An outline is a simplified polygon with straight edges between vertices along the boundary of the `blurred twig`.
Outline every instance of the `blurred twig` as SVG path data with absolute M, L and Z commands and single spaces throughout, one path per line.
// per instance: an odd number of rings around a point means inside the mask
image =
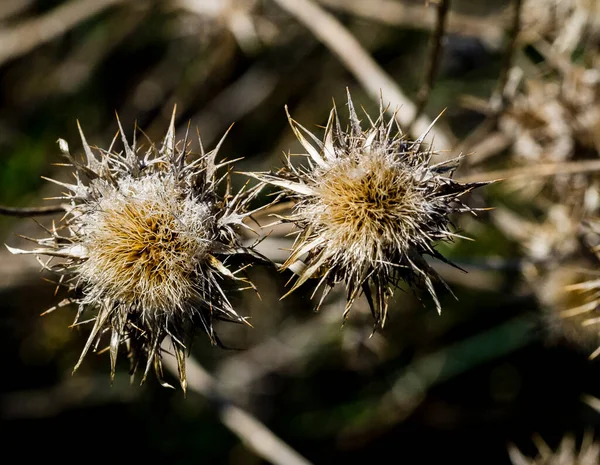
M 130 0 L 73 0 L 57 7 L 45 15 L 22 22 L 10 29 L 0 30 L 0 65 L 9 60 L 23 55 L 40 45 L 48 42 L 63 34 L 84 21 L 100 13 L 111 6 L 124 3 Z
M 411 133 L 411 128 L 414 123 L 422 114 L 428 102 L 437 74 L 440 62 L 447 21 L 446 20 L 450 5 L 450 0 L 441 0 L 437 7 L 436 24 L 434 32 L 431 39 L 430 51 L 425 66 L 425 79 L 420 89 L 417 94 L 415 115 L 413 120 L 410 124 L 407 132 Z
M 55 206 L 35 207 L 9 207 L 0 205 L 0 215 L 19 217 L 23 218 L 28 217 L 48 215 L 59 213 L 63 213 L 66 211 L 64 206 L 59 205 Z
M 393 0 L 372 0 L 368 1 L 360 0 L 317 0 L 322 4 L 334 9 L 352 14 L 371 20 L 394 26 L 418 28 L 434 30 L 436 23 L 436 16 L 432 9 L 426 7 L 422 4 L 408 4 Z M 505 15 L 494 15 L 494 17 L 476 17 L 452 11 L 448 14 L 447 23 L 447 29 L 449 33 L 471 36 L 476 36 L 484 40 L 488 46 L 499 47 L 504 35 Z
M 496 128 L 498 121 L 508 102 L 506 92 L 517 47 L 517 41 L 521 27 L 521 20 L 522 0 L 514 0 L 512 19 L 510 29 L 508 33 L 509 39 L 504 55 L 498 80 L 496 87 L 490 98 L 486 119 L 469 135 L 462 141 L 458 149 L 461 151 L 470 150 L 471 147 L 481 142 Z
M 261 46 L 257 31 L 253 22 L 251 14 L 254 7 L 257 2 L 255 0 L 243 2 L 233 2 L 229 0 L 175 0 L 174 4 L 196 14 L 210 18 L 214 21 L 219 21 L 224 23 L 236 39 L 241 49 L 247 54 L 252 55 L 259 51 Z
M 507 104 L 505 88 L 509 80 L 509 75 L 513 64 L 514 58 L 517 48 L 517 41 L 521 27 L 521 22 L 522 0 L 514 0 L 514 9 L 511 26 L 509 32 L 509 41 L 504 55 L 496 89 L 490 101 L 490 105 L 495 115 L 501 114 Z
M 230 398 L 224 395 L 217 380 L 210 375 L 199 363 L 192 358 L 188 358 L 186 365 L 186 370 L 188 389 L 206 397 L 218 411 L 219 417 L 223 424 L 241 439 L 252 451 L 272 464 L 289 465 L 311 465 L 308 461 L 278 437 L 256 418 L 244 410 L 234 405 Z M 165 356 L 163 362 L 170 371 L 178 376 L 178 365 L 175 357 Z
M 483 162 L 505 150 L 510 146 L 512 142 L 508 136 L 502 132 L 497 131 L 491 133 L 483 140 L 470 148 L 470 152 L 465 160 L 469 167 L 473 167 Z M 463 167 L 463 164 L 459 169 Z
M 43 95 L 54 95 L 62 93 L 75 93 L 97 70 L 101 63 L 113 52 L 119 49 L 127 38 L 132 36 L 144 22 L 148 16 L 151 8 L 141 8 L 137 7 L 135 12 L 131 11 L 127 14 L 111 16 L 106 22 L 105 30 L 100 34 L 87 34 L 73 49 L 49 74 L 46 78 L 47 85 L 41 87 L 36 91 Z M 149 2 L 143 6 L 150 6 Z
M 540 177 L 600 171 L 600 160 L 584 160 L 571 162 L 550 163 L 512 168 L 492 171 L 483 173 L 475 173 L 470 175 L 457 177 L 457 180 L 461 182 L 480 182 L 496 180 L 505 180 L 521 177 Z
M 375 61 L 352 34 L 332 15 L 310 0 L 274 0 L 279 6 L 291 14 L 316 36 L 319 40 L 331 50 L 354 75 L 371 97 L 377 101 L 383 96 L 386 102 L 391 101 L 388 111 L 393 115 L 398 107 L 402 110 L 395 115 L 401 125 L 407 127 L 414 118 L 416 110 L 415 104 L 406 97 L 397 84 Z M 431 127 L 431 121 L 423 116 L 415 121 L 414 126 L 415 132 L 419 135 L 429 132 L 430 137 L 434 138 L 439 146 L 448 148 L 453 146 L 453 138 L 451 134 L 443 131 L 438 127 Z
M 600 399 L 591 395 L 587 394 L 582 394 L 581 399 L 581 400 L 595 410 L 600 413 Z
M 6 20 L 12 16 L 16 15 L 27 9 L 33 2 L 33 0 L 3 0 L 0 4 L 0 21 Z

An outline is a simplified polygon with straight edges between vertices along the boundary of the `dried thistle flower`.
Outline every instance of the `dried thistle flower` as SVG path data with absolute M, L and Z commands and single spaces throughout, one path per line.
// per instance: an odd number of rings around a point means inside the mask
M 585 350 L 593 350 L 589 356 L 590 359 L 594 359 L 600 355 L 600 279 L 596 268 L 600 262 L 600 248 L 598 243 L 590 246 L 594 262 L 586 262 L 588 266 L 579 268 L 571 271 L 567 270 L 562 272 L 564 284 L 561 289 L 562 299 L 556 299 L 559 305 L 555 305 L 561 320 L 564 335 L 574 342 L 578 344 Z M 596 240 L 600 237 L 600 232 L 588 223 L 591 235 L 596 235 Z M 551 282 L 549 286 L 555 286 L 557 282 Z
M 535 42 L 541 39 L 546 40 L 560 53 L 567 55 L 571 53 L 579 46 L 587 44 L 591 47 L 598 43 L 600 35 L 600 22 L 598 18 L 600 11 L 600 3 L 596 0 L 524 0 L 521 15 L 522 26 L 521 31 L 522 39 L 526 42 Z
M 500 207 L 495 209 L 491 216 L 494 222 L 503 233 L 520 245 L 524 253 L 524 257 L 528 263 L 535 265 L 546 265 L 551 262 L 555 264 L 573 258 L 580 250 L 580 229 L 581 213 L 561 204 L 548 206 L 542 221 L 531 221 L 508 209 Z M 537 278 L 538 270 L 531 272 L 530 278 Z
M 594 152 L 587 156 L 594 157 L 600 149 L 597 133 L 597 129 L 600 122 L 600 110 L 596 107 L 600 97 L 600 73 L 596 67 L 585 67 L 568 62 L 561 61 L 548 50 L 550 62 L 557 62 L 557 73 L 542 78 L 526 80 L 524 90 L 516 95 L 500 122 L 505 133 L 514 139 L 514 150 L 516 158 L 526 162 L 557 162 L 566 160 L 575 156 L 581 156 L 580 152 Z
M 600 140 L 597 133 L 600 123 L 600 75 L 598 68 L 598 56 L 590 53 L 586 58 L 586 66 L 575 64 L 548 47 L 542 47 L 541 51 L 546 58 L 545 63 L 551 67 L 551 72 L 546 71 L 543 76 L 526 80 L 525 85 L 515 94 L 506 110 L 499 120 L 499 127 L 512 142 L 513 160 L 519 164 L 557 163 L 581 159 L 596 159 L 600 151 Z M 532 197 L 536 195 L 546 186 L 552 187 L 552 194 L 562 202 L 569 202 L 573 205 L 577 205 L 597 194 L 598 181 L 591 173 L 561 174 L 551 180 L 517 180 L 510 182 Z
M 578 449 L 575 439 L 570 435 L 566 435 L 562 440 L 557 450 L 553 451 L 540 437 L 536 436 L 535 440 L 538 451 L 537 457 L 531 458 L 525 456 L 513 445 L 509 446 L 509 454 L 513 465 L 597 465 L 600 460 L 600 443 L 594 441 L 593 434 L 588 432 L 584 436 L 580 447 Z
M 587 351 L 592 351 L 589 358 L 594 360 L 600 353 L 600 319 L 597 315 L 600 311 L 600 281 L 591 270 L 580 267 L 570 267 L 565 266 L 552 270 L 544 280 L 539 292 L 539 298 L 548 311 L 547 320 L 552 329 L 569 341 Z
M 520 244 L 524 252 L 522 267 L 523 274 L 543 309 L 542 320 L 552 338 L 559 337 L 575 344 L 585 351 L 591 352 L 590 359 L 600 355 L 600 284 L 596 269 L 600 261 L 600 236 L 598 227 L 563 205 L 552 205 L 548 210 L 545 220 L 541 222 L 531 222 L 505 209 L 499 208 L 494 211 L 493 218 L 500 230 Z
M 213 318 L 243 323 L 245 319 L 236 313 L 221 286 L 222 280 L 237 280 L 253 286 L 223 263 L 222 258 L 236 254 L 259 255 L 240 245 L 237 228 L 246 227 L 242 221 L 251 214 L 247 207 L 259 191 L 260 186 L 231 195 L 229 181 L 229 169 L 225 176 L 217 177 L 217 169 L 230 163 L 214 164 L 222 140 L 213 151 L 205 153 L 200 140 L 201 154 L 192 154 L 186 133 L 185 141 L 175 142 L 174 114 L 160 149 L 153 144 L 142 154 L 135 141 L 130 146 L 119 123 L 123 152 L 114 151 L 115 138 L 108 150 L 91 148 L 79 128 L 85 154 L 82 161 L 71 155 L 67 143 L 59 139 L 60 148 L 74 169 L 75 182 L 71 184 L 50 180 L 69 190 L 60 198 L 68 201 L 68 210 L 60 226 L 48 230 L 49 237 L 34 240 L 41 247 L 28 251 L 9 248 L 11 252 L 50 256 L 44 267 L 61 275 L 61 281 L 76 295 L 58 305 L 74 302 L 79 306 L 74 324 L 80 324 L 82 315 L 95 310 L 93 328 L 74 371 L 78 368 L 90 349 L 97 350 L 105 333 L 110 333 L 111 381 L 114 377 L 119 345 L 126 345 L 133 375 L 142 364 L 144 381 L 152 366 L 162 384 L 161 343 L 166 336 L 170 336 L 178 363 L 180 383 L 186 389 L 185 352 L 189 347 L 195 327 L 200 323 L 214 343 L 219 343 L 212 326 Z M 227 192 L 222 198 L 216 193 L 217 185 L 227 179 Z M 60 263 L 51 263 L 54 257 L 61 259 Z
M 435 152 L 423 143 L 424 135 L 415 141 L 408 141 L 394 118 L 385 121 L 383 104 L 376 122 L 370 119 L 370 127 L 364 132 L 348 92 L 349 130 L 342 130 L 335 105 L 331 111 L 322 142 L 287 114 L 292 129 L 307 153 L 308 167 L 295 168 L 288 155 L 285 167 L 275 173 L 248 173 L 264 182 L 280 187 L 296 201 L 292 216 L 280 219 L 296 226 L 298 234 L 290 255 L 281 269 L 290 269 L 298 275 L 288 295 L 312 277 L 320 279 L 314 293 L 322 287 L 322 295 L 317 310 L 336 283 L 344 282 L 347 288 L 347 300 L 344 319 L 358 296 L 365 294 L 377 326 L 385 323 L 389 298 L 400 280 L 429 291 L 439 312 L 441 307 L 434 289 L 434 281 L 444 282 L 425 260 L 425 254 L 447 261 L 434 247 L 437 241 L 449 241 L 458 235 L 451 231 L 450 214 L 474 211 L 459 201 L 462 195 L 485 183 L 462 184 L 450 179 L 459 159 L 447 161 L 435 165 L 429 164 Z

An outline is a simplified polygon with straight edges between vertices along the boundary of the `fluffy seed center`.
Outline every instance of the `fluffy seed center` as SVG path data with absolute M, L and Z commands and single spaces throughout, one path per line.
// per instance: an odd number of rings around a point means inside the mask
M 85 245 L 88 250 L 88 259 L 80 266 L 80 274 L 95 297 L 104 296 L 132 307 L 136 306 L 147 312 L 170 311 L 183 307 L 188 300 L 196 295 L 195 277 L 199 267 L 207 257 L 207 224 L 209 220 L 206 206 L 196 204 L 190 199 L 181 199 L 181 193 L 173 186 L 163 180 L 160 185 L 153 178 L 130 183 L 102 198 L 95 210 L 88 215 L 84 215 Z M 144 186 L 135 184 L 145 182 Z
M 318 207 L 313 220 L 317 222 L 321 228 L 327 229 L 327 236 L 331 246 L 349 251 L 358 250 L 362 254 L 372 256 L 374 251 L 396 246 L 411 235 L 418 228 L 419 208 L 424 199 L 416 187 L 416 182 L 413 177 L 399 166 L 379 157 L 372 157 L 357 162 L 352 160 L 334 165 L 323 177 L 322 182 L 318 190 Z

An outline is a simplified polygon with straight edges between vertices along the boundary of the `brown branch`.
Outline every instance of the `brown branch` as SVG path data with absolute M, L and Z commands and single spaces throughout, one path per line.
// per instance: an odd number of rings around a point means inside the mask
M 551 163 L 498 170 L 482 173 L 475 173 L 470 175 L 457 177 L 457 180 L 461 182 L 480 182 L 496 180 L 508 180 L 523 177 L 542 177 L 600 171 L 600 160 L 586 160 L 571 162 Z
M 441 0 L 437 8 L 436 23 L 435 29 L 431 39 L 430 51 L 425 66 L 425 80 L 418 93 L 416 99 L 416 108 L 414 118 L 407 130 L 410 134 L 412 125 L 422 114 L 429 100 L 432 89 L 438 72 L 441 55 L 443 48 L 443 42 L 446 30 L 447 17 L 450 5 L 450 0 Z
M 485 120 L 470 134 L 465 138 L 457 149 L 461 151 L 467 151 L 472 145 L 480 143 L 490 132 L 495 130 L 500 116 L 508 104 L 506 92 L 507 83 L 509 82 L 510 72 L 513 64 L 515 52 L 517 47 L 517 41 L 521 27 L 521 20 L 522 0 L 514 0 L 513 13 L 509 34 L 509 41 L 506 48 L 496 88 L 491 97 L 489 103 L 489 111 Z
M 58 213 L 63 213 L 66 211 L 64 207 L 59 205 L 57 206 L 33 207 L 9 207 L 0 205 L 0 215 L 19 217 L 30 217 L 35 216 L 50 215 Z
M 34 0 L 3 0 L 0 4 L 0 21 L 3 21 L 11 18 L 11 17 L 21 13 L 31 6 Z
M 514 8 L 511 26 L 509 32 L 509 41 L 503 59 L 496 90 L 490 101 L 490 105 L 496 117 L 502 112 L 508 102 L 506 100 L 505 89 L 509 79 L 509 75 L 513 64 L 515 52 L 517 48 L 517 41 L 521 27 L 521 20 L 522 0 L 514 0 Z
M 317 0 L 322 4 L 330 8 L 391 26 L 422 29 L 431 31 L 435 30 L 436 18 L 431 8 L 427 8 L 422 4 L 409 4 L 394 0 Z M 489 46 L 495 49 L 499 47 L 503 41 L 505 25 L 506 20 L 503 14 L 484 16 L 474 16 L 453 11 L 448 14 L 447 21 L 447 31 L 450 33 L 477 37 L 481 39 Z

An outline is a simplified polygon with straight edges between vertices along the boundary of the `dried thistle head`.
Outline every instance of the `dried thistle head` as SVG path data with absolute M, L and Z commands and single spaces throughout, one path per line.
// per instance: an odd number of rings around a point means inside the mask
M 503 232 L 521 245 L 524 252 L 522 267 L 523 274 L 542 308 L 542 322 L 549 331 L 549 336 L 567 340 L 587 352 L 591 352 L 590 359 L 600 355 L 600 280 L 596 269 L 600 261 L 600 235 L 588 219 L 584 222 L 563 205 L 554 205 L 549 209 L 544 222 L 530 222 L 506 209 L 497 209 L 493 215 L 495 222 Z
M 571 304 L 560 311 L 560 316 L 563 320 L 563 326 L 571 329 L 572 340 L 586 350 L 593 350 L 588 358 L 593 359 L 600 355 L 600 277 L 597 269 L 600 262 L 600 228 L 596 221 L 587 221 L 585 227 L 587 234 L 583 239 L 589 247 L 591 252 L 587 266 L 578 270 L 579 275 L 564 287 L 567 298 L 565 300 Z
M 297 138 L 307 152 L 308 166 L 295 168 L 288 155 L 285 166 L 276 173 L 249 174 L 262 181 L 280 187 L 296 201 L 292 215 L 281 220 L 296 225 L 298 235 L 290 255 L 282 268 L 294 271 L 298 275 L 290 293 L 311 278 L 319 279 L 317 290 L 323 288 L 318 308 L 336 283 L 344 282 L 348 289 L 344 319 L 358 296 L 365 293 L 377 326 L 385 323 L 388 301 L 400 280 L 428 290 L 440 310 L 433 283 L 442 280 L 424 259 L 425 254 L 445 260 L 435 248 L 435 242 L 451 240 L 457 235 L 451 231 L 450 214 L 473 211 L 459 200 L 461 196 L 483 183 L 462 184 L 450 179 L 459 159 L 432 165 L 431 160 L 435 153 L 423 143 L 423 136 L 415 141 L 408 141 L 393 117 L 387 122 L 383 105 L 376 121 L 371 120 L 368 128 L 363 130 L 348 92 L 350 123 L 348 130 L 342 130 L 335 104 L 331 112 L 322 142 L 288 115 L 289 122 Z
M 527 80 L 522 90 L 517 93 L 500 119 L 500 128 L 512 142 L 513 160 L 520 165 L 567 162 L 573 160 L 596 159 L 600 151 L 600 139 L 597 132 L 600 127 L 600 74 L 594 66 L 586 67 L 572 63 L 548 49 L 543 51 L 547 57 L 547 62 L 556 69 L 543 77 Z M 512 180 L 510 184 L 529 197 L 534 197 L 542 191 L 561 202 L 577 205 L 584 203 L 594 210 L 598 208 L 597 200 L 590 202 L 593 196 L 597 196 L 598 186 L 598 177 L 591 173 L 560 174 L 550 179 L 523 179 Z
M 162 384 L 161 341 L 170 336 L 178 363 L 181 386 L 186 388 L 185 357 L 197 325 L 202 326 L 213 343 L 219 343 L 212 324 L 214 318 L 243 323 L 245 319 L 236 313 L 221 286 L 222 281 L 240 281 L 252 285 L 226 266 L 222 259 L 235 254 L 259 255 L 240 245 L 238 228 L 245 226 L 242 220 L 250 215 L 248 204 L 258 193 L 260 186 L 231 195 L 228 173 L 218 178 L 217 170 L 228 163 L 215 164 L 215 158 L 221 143 L 211 152 L 198 154 L 192 153 L 188 139 L 175 142 L 174 113 L 169 128 L 160 148 L 151 142 L 144 154 L 134 141 L 130 146 L 119 122 L 119 131 L 124 149 L 121 153 L 114 150 L 115 139 L 107 150 L 90 147 L 80 129 L 85 154 L 80 161 L 70 154 L 67 142 L 59 140 L 60 147 L 74 169 L 75 182 L 71 184 L 52 181 L 68 189 L 62 198 L 68 202 L 67 213 L 59 226 L 47 231 L 49 237 L 34 240 L 40 247 L 29 251 L 10 249 L 13 253 L 25 253 L 51 257 L 43 266 L 61 275 L 61 283 L 69 287 L 74 296 L 58 306 L 74 301 L 79 307 L 74 324 L 80 324 L 83 315 L 93 311 L 93 327 L 75 370 L 79 367 L 88 351 L 97 349 L 105 333 L 109 333 L 111 380 L 114 376 L 119 346 L 126 345 L 133 375 L 139 367 L 143 370 L 143 382 L 152 366 Z M 227 179 L 227 190 L 223 198 L 216 193 L 217 185 Z
M 545 77 L 526 81 L 523 91 L 515 96 L 500 122 L 506 134 L 514 139 L 515 156 L 522 161 L 551 162 L 562 161 L 580 155 L 581 150 L 593 150 L 595 155 L 600 149 L 600 142 L 597 135 L 597 130 L 600 124 L 600 111 L 597 107 L 600 100 L 600 73 L 595 66 L 585 67 L 550 56 L 549 60 L 556 63 L 556 73 L 552 73 Z M 553 55 L 549 49 L 548 54 Z
M 523 34 L 528 41 L 533 41 L 542 37 L 548 40 L 555 40 L 561 33 L 564 29 L 569 17 L 573 14 L 576 8 L 576 0 L 525 0 L 522 5 L 521 16 L 522 28 Z
M 562 204 L 547 206 L 544 219 L 540 221 L 529 220 L 505 208 L 496 208 L 492 214 L 492 218 L 499 229 L 507 236 L 519 244 L 523 251 L 526 261 L 535 265 L 544 265 L 550 262 L 557 263 L 570 259 L 580 251 L 580 228 L 581 214 Z M 535 273 L 531 276 L 535 279 Z
M 592 47 L 597 44 L 600 37 L 600 22 L 598 16 L 600 12 L 600 2 L 596 0 L 524 0 L 521 12 L 521 39 L 527 42 L 536 42 L 541 39 L 549 42 L 559 52 L 567 55 L 571 53 L 579 46 L 586 44 Z
M 598 316 L 600 309 L 600 280 L 595 272 L 590 269 L 590 262 L 583 261 L 563 264 L 546 273 L 534 289 L 536 295 L 544 307 L 544 318 L 552 336 L 559 336 L 579 347 L 587 353 L 591 353 L 590 358 L 595 358 L 600 352 L 600 320 Z
M 600 461 L 600 443 L 594 441 L 593 434 L 588 432 L 584 436 L 579 448 L 573 436 L 569 435 L 564 436 L 558 448 L 554 452 L 539 435 L 534 438 L 538 451 L 538 455 L 534 458 L 525 457 L 514 445 L 509 446 L 509 454 L 513 465 L 597 465 Z
M 559 99 L 560 93 L 560 86 L 557 81 L 529 80 L 525 83 L 524 90 L 516 95 L 500 121 L 500 128 L 513 139 L 513 154 L 518 163 L 543 163 L 564 161 L 572 157 L 574 146 L 568 111 Z

